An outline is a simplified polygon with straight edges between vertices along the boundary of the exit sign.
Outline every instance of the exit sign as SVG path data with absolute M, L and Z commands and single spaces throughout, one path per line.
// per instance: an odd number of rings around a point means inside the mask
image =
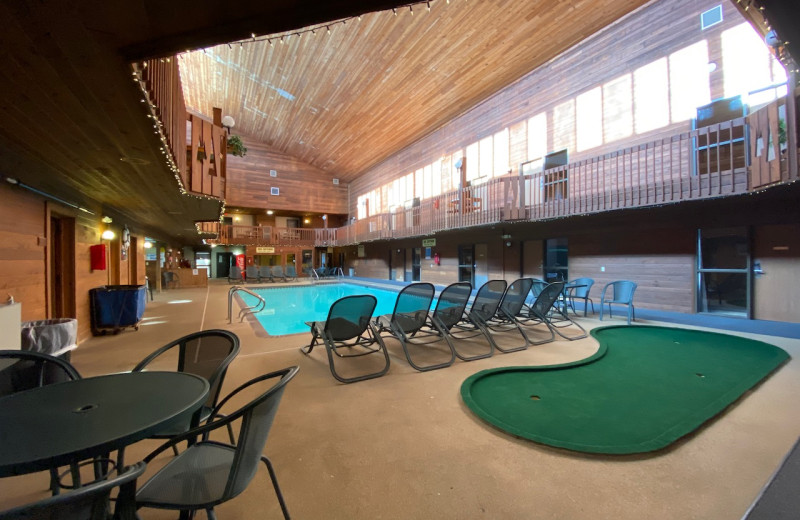
M 423 247 L 432 247 L 436 246 L 436 241 L 435 237 L 430 239 L 423 239 L 422 244 Z

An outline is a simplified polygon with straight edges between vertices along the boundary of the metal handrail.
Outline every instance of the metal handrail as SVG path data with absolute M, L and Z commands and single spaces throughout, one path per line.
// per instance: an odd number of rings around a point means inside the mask
M 241 291 L 257 298 L 258 302 L 254 305 L 246 307 L 240 310 L 238 316 L 241 322 L 244 320 L 245 316 L 259 312 L 264 309 L 266 302 L 262 296 L 244 287 L 236 285 L 229 289 L 228 298 L 228 322 L 231 323 L 232 319 L 232 301 L 234 293 Z

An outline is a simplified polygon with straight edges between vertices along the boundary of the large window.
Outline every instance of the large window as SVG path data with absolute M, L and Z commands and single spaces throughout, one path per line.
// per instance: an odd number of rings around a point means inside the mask
M 568 240 L 565 238 L 545 239 L 544 248 L 544 271 L 545 281 L 549 283 L 557 281 L 568 281 Z
M 732 97 L 738 95 L 742 95 L 750 107 L 772 101 L 778 96 L 786 95 L 786 87 L 757 92 L 749 97 L 749 93 L 777 83 L 786 83 L 786 74 L 781 64 L 773 58 L 759 34 L 748 23 L 744 23 L 725 31 L 721 34 L 724 77 L 724 87 L 725 97 Z
M 697 275 L 698 287 L 698 311 L 742 317 L 750 317 L 750 257 L 749 238 L 746 229 L 738 228 L 736 229 L 701 230 L 698 233 Z
M 634 72 L 634 103 L 635 127 L 637 134 L 649 131 L 665 126 L 669 123 L 669 88 L 666 58 L 662 58 L 640 68 Z

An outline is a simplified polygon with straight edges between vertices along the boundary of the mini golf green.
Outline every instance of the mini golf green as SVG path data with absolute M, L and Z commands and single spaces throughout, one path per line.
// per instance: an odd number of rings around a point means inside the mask
M 482 419 L 511 434 L 545 444 L 582 452 L 618 454 L 642 453 L 660 449 L 689 433 L 716 415 L 787 360 L 790 355 L 774 345 L 731 335 L 675 328 L 647 326 L 614 326 L 591 330 L 600 345 L 598 352 L 589 358 L 568 364 L 534 367 L 508 367 L 482 371 L 471 376 L 462 384 L 461 395 L 468 407 Z

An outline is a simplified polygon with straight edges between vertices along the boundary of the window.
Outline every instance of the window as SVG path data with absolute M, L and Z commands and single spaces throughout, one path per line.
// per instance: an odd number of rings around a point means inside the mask
M 749 239 L 746 228 L 703 230 L 698 231 L 698 251 L 697 255 L 698 269 L 698 312 L 706 312 L 741 317 L 750 317 L 750 266 Z
M 599 146 L 603 143 L 603 131 L 602 98 L 601 87 L 597 87 L 576 97 L 577 135 L 577 149 L 580 151 Z
M 468 146 L 466 150 L 466 181 L 472 181 L 480 176 L 480 167 L 479 158 L 480 154 L 479 149 L 479 143 L 477 142 Z
M 636 133 L 642 133 L 665 126 L 669 123 L 669 89 L 666 58 L 662 58 L 635 70 L 634 75 L 634 88 L 635 96 L 634 101 L 635 125 Z
M 632 87 L 631 74 L 626 74 L 607 83 L 603 86 L 603 125 L 606 143 L 630 136 L 633 132 L 632 93 Z
M 480 161 L 479 176 L 478 182 L 484 182 L 493 177 L 493 139 L 491 135 L 479 141 L 479 159 Z
M 772 101 L 779 95 L 785 95 L 786 91 L 785 86 L 779 89 L 771 89 L 749 95 L 749 93 L 777 83 L 786 83 L 786 72 L 777 60 L 772 57 L 763 40 L 753 28 L 748 23 L 744 23 L 725 31 L 721 34 L 724 77 L 724 87 L 725 97 L 732 97 L 738 95 L 742 95 L 750 107 Z
M 270 195 L 274 196 L 278 196 L 280 195 L 280 191 L 278 187 L 271 187 L 270 190 Z
M 494 176 L 501 176 L 507 174 L 510 168 L 509 159 L 509 131 L 508 128 L 494 134 Z
M 568 281 L 568 240 L 565 238 L 557 238 L 555 239 L 547 239 L 544 244 L 544 266 L 543 266 L 545 281 L 549 283 L 557 281 Z
M 672 122 L 686 121 L 695 117 L 697 107 L 710 103 L 710 94 L 707 41 L 703 40 L 680 50 L 669 56 L 670 95 L 671 113 Z
M 717 24 L 723 22 L 723 13 L 721 5 L 717 5 L 701 14 L 701 29 L 704 30 Z
M 553 149 L 573 149 L 575 136 L 575 100 L 570 100 L 553 108 Z
M 528 151 L 527 158 L 532 159 L 543 157 L 547 152 L 547 122 L 546 113 L 540 113 L 528 120 L 527 128 L 528 132 Z

